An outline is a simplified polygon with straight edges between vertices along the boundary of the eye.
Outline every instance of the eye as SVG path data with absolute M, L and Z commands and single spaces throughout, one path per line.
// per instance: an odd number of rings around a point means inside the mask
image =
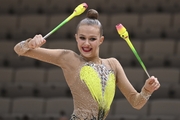
M 97 40 L 97 38 L 90 38 L 91 41 L 93 41 Z
M 82 40 L 85 40 L 87 38 L 83 37 L 78 37 Z

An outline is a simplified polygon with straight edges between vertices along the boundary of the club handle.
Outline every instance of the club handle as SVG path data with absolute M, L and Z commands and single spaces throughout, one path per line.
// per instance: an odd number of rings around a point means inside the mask
M 62 22 L 52 30 L 47 34 L 43 37 L 45 39 L 55 32 L 60 28 L 74 17 L 75 17 L 74 13 L 71 14 L 71 15 Z
M 55 32 L 65 24 L 69 21 L 76 16 L 80 15 L 81 14 L 87 9 L 88 5 L 85 3 L 83 3 L 79 5 L 75 8 L 73 13 L 67 18 L 52 30 L 46 35 L 43 37 L 45 39 Z
M 145 72 L 149 78 L 150 78 L 150 77 L 149 73 L 148 73 L 146 68 L 139 55 L 138 54 L 138 53 L 135 48 L 131 42 L 129 38 L 126 38 L 125 40 L 131 49 L 138 60 Z

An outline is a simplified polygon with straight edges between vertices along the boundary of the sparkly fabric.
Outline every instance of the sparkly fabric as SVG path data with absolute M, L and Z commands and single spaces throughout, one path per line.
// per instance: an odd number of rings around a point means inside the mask
M 92 63 L 87 63 L 81 68 L 80 73 L 80 79 L 85 82 L 91 94 L 95 101 L 97 101 L 99 106 L 98 119 L 99 120 L 103 120 L 103 119 L 105 115 L 109 110 L 114 97 L 115 91 L 115 77 L 113 71 L 109 70 L 102 64 L 100 65 Z
M 29 50 L 31 49 L 28 47 L 28 42 L 32 39 L 30 38 L 24 41 L 20 41 L 22 42 L 18 43 L 19 49 L 16 49 L 16 52 L 19 54 L 17 55 L 22 55 L 28 51 Z

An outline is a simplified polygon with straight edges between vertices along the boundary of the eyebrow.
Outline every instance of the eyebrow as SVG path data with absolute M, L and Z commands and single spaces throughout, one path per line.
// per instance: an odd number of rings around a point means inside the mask
M 93 37 L 97 38 L 97 36 L 92 35 L 88 37 Z M 86 35 L 80 34 L 79 35 L 84 37 Z

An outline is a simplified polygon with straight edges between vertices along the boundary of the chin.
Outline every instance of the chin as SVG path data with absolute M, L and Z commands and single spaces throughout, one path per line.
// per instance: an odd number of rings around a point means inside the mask
M 92 56 L 88 54 L 80 54 L 84 57 L 87 58 L 91 58 Z
M 91 58 L 92 56 L 90 52 L 88 52 L 88 53 L 83 51 L 82 53 L 81 51 L 81 55 L 86 58 Z

